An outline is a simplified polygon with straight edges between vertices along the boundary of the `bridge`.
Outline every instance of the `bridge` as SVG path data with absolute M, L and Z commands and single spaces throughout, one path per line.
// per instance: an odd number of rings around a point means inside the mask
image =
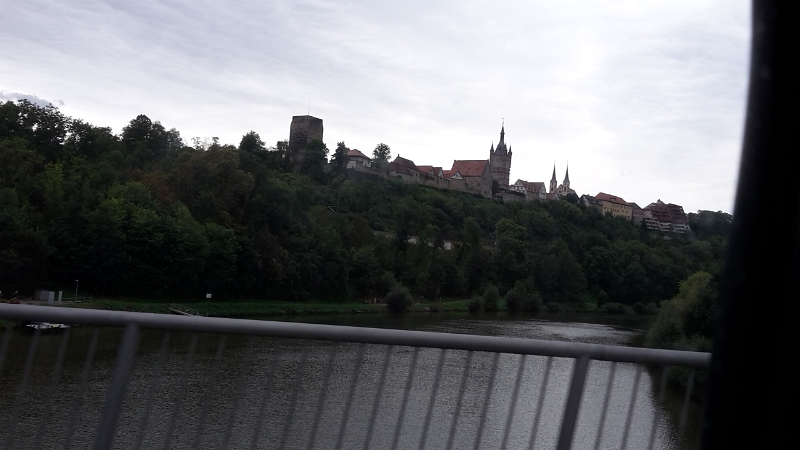
M 603 448 L 670 448 L 681 445 L 696 371 L 708 368 L 711 354 L 703 353 L 485 336 L 221 318 L 0 304 L 0 320 L 81 324 L 60 335 L 24 335 L 7 327 L 0 348 L 0 380 L 13 371 L 4 439 L 5 448 L 49 446 L 108 448 L 405 448 Z M 682 400 L 676 436 L 666 433 L 663 403 L 669 370 L 687 370 L 690 375 Z M 655 373 L 655 408 L 646 406 L 642 373 Z M 57 350 L 45 357 L 39 347 L 46 337 Z M 84 362 L 67 368 L 68 352 L 77 352 L 75 360 Z M 592 369 L 603 367 L 606 379 L 592 379 Z M 594 392 L 591 403 L 584 400 L 588 385 Z M 77 382 L 67 384 L 68 371 Z M 315 347 L 306 346 L 308 342 L 325 343 Z

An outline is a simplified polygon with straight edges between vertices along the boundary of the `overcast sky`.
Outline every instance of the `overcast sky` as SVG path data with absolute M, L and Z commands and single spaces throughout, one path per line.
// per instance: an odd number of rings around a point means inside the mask
M 498 141 L 501 122 L 505 118 L 506 140 L 513 150 L 511 180 L 549 181 L 555 162 L 560 183 L 568 160 L 572 187 L 580 194 L 610 193 L 643 206 L 658 199 L 683 205 L 685 210 L 732 210 L 743 126 L 750 39 L 750 7 L 747 1 L 480 1 L 224 1 L 3 0 L 0 22 L 0 100 L 24 98 L 56 105 L 66 114 L 118 131 L 140 113 L 177 129 L 188 143 L 191 137 L 219 137 L 223 143 L 238 144 L 243 134 L 253 129 L 269 144 L 288 138 L 291 116 L 308 112 L 324 120 L 324 140 L 332 150 L 339 140 L 368 154 L 380 142 L 417 163 L 449 167 L 454 159 L 487 159 L 490 145 Z

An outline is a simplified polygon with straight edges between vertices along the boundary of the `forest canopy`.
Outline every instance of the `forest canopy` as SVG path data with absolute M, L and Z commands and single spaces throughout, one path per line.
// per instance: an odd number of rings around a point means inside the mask
M 98 295 L 197 298 L 210 291 L 218 299 L 252 298 L 311 299 L 337 301 L 366 297 L 381 297 L 400 285 L 418 298 L 465 297 L 484 292 L 492 284 L 503 294 L 520 282 L 538 291 L 544 303 L 615 302 L 626 304 L 659 302 L 676 296 L 680 282 L 699 270 L 718 274 L 732 217 L 727 213 L 704 211 L 689 215 L 693 233 L 665 236 L 569 201 L 511 203 L 348 172 L 341 160 L 348 147 L 339 141 L 330 165 L 322 165 L 328 148 L 320 141 L 309 142 L 310 158 L 294 172 L 285 140 L 268 147 L 254 131 L 244 135 L 238 146 L 220 144 L 217 139 L 194 138 L 189 145 L 174 128 L 170 129 L 144 115 L 136 116 L 119 134 L 64 115 L 54 106 L 41 107 L 24 100 L 0 104 L 0 289 L 4 292 L 67 288 L 78 278 L 83 289 Z

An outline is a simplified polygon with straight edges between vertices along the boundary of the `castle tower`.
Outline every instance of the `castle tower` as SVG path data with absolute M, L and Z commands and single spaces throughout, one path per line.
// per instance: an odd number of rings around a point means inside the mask
M 290 128 L 289 151 L 290 159 L 295 166 L 302 164 L 304 154 L 307 144 L 313 140 L 323 140 L 323 120 L 309 115 L 293 116 Z
M 499 187 L 504 188 L 509 188 L 510 170 L 512 155 L 510 147 L 507 148 L 504 138 L 504 123 L 501 127 L 500 140 L 496 148 L 492 145 L 490 149 L 490 163 L 492 180 L 498 182 Z
M 555 163 L 552 176 L 550 182 L 550 193 L 555 193 L 557 189 L 558 185 L 557 183 L 556 172 Z

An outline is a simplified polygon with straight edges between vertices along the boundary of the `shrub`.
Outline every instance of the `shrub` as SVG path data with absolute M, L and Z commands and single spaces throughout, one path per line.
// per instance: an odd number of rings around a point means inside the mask
M 480 297 L 475 297 L 469 302 L 468 307 L 469 312 L 473 313 L 477 313 L 481 311 L 483 308 L 483 299 Z
M 607 313 L 612 314 L 625 314 L 626 310 L 626 306 L 616 302 L 608 302 L 603 307 Z
M 483 302 L 483 307 L 485 311 L 490 312 L 496 312 L 499 308 L 498 304 L 499 302 L 500 296 L 497 288 L 490 285 L 485 290 L 482 298 Z
M 412 296 L 408 289 L 404 287 L 397 287 L 388 293 L 385 300 L 389 311 L 397 313 L 404 313 L 412 306 Z
M 597 295 L 596 301 L 599 308 L 600 307 L 601 307 L 608 302 L 608 295 L 605 290 L 600 290 Z
M 646 305 L 646 314 L 649 314 L 654 315 L 658 313 L 658 309 L 657 305 L 653 302 L 651 302 Z
M 434 312 L 436 313 L 441 312 L 442 307 L 441 302 L 434 302 L 429 305 L 429 310 L 430 312 Z
M 516 286 L 508 291 L 505 297 L 506 305 L 510 311 L 517 312 L 524 311 L 525 307 L 525 297 Z
M 671 300 L 662 302 L 660 310 L 645 337 L 645 345 L 650 347 L 691 349 L 696 350 L 707 348 L 712 332 L 711 318 L 713 314 L 713 308 L 716 301 L 718 288 L 711 275 L 705 272 L 697 272 L 681 283 L 678 294 Z
M 505 298 L 507 307 L 512 311 L 517 311 L 538 312 L 542 310 L 542 298 L 538 291 L 534 290 L 531 280 L 520 280 L 515 283 L 513 288 L 508 291 Z
M 647 314 L 647 309 L 645 305 L 639 302 L 635 302 L 632 306 L 633 311 L 637 314 L 643 315 L 642 314 Z

